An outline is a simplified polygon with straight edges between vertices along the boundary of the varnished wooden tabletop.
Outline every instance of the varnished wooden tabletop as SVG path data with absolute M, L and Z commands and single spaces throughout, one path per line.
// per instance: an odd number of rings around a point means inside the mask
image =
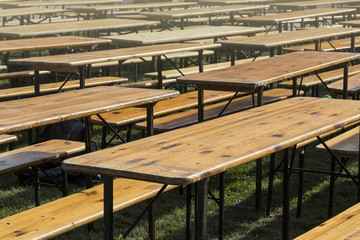
M 154 21 L 139 20 L 121 19 L 107 18 L 105 19 L 85 20 L 81 21 L 67 22 L 50 23 L 42 24 L 30 25 L 16 26 L 6 27 L 0 28 L 0 37 L 11 38 L 16 38 L 31 37 L 39 35 L 44 35 L 58 33 L 67 33 L 85 31 L 103 30 L 110 29 L 114 29 L 129 28 L 151 26 L 156 25 L 160 22 Z
M 123 60 L 134 58 L 153 56 L 186 51 L 192 51 L 210 49 L 220 47 L 220 44 L 201 44 L 179 43 L 169 44 L 147 46 L 130 48 L 116 49 L 78 53 L 61 55 L 38 57 L 23 59 L 18 59 L 10 60 L 8 64 L 27 66 L 31 66 L 35 69 L 39 70 L 41 69 L 64 68 L 69 68 L 87 65 L 88 64 L 110 61 Z
M 202 39 L 207 38 L 223 37 L 244 34 L 260 32 L 266 30 L 263 28 L 252 27 L 234 26 L 204 26 L 200 28 L 191 28 L 183 30 L 174 30 L 170 32 L 166 31 L 160 32 L 147 32 L 135 34 L 130 34 L 114 36 L 102 37 L 106 39 L 111 39 L 113 43 L 122 46 L 136 46 L 156 44 L 163 43 L 167 43 L 181 41 L 185 41 Z
M 122 2 L 122 0 L 71 0 L 73 1 L 67 0 L 69 1 L 12 1 L 0 2 L 0 7 L 5 8 L 19 8 L 28 7 L 39 6 L 37 7 L 44 6 L 59 6 L 78 5 L 94 5 L 101 4 L 99 5 L 106 4 L 117 4 Z
M 283 32 L 281 33 L 262 36 L 257 36 L 234 40 L 221 40 L 217 42 L 222 44 L 222 46 L 227 47 L 231 49 L 236 49 L 259 50 L 266 49 L 289 44 L 293 44 L 329 38 L 334 37 L 348 36 L 358 34 L 360 33 L 360 28 L 316 28 L 314 29 L 309 29 L 298 31 Z
M 0 52 L 4 52 L 27 51 L 33 51 L 47 49 L 57 48 L 76 47 L 88 46 L 100 44 L 110 44 L 111 40 L 107 39 L 93 38 L 73 36 L 63 36 L 59 37 L 53 37 L 35 38 L 12 40 L 6 40 L 0 41 Z
M 353 8 L 319 8 L 317 9 L 311 9 L 299 11 L 280 13 L 279 14 L 267 15 L 248 17 L 240 19 L 237 19 L 241 22 L 252 23 L 275 24 L 273 23 L 283 22 L 304 18 L 309 18 L 313 17 L 326 16 L 339 15 L 349 13 L 355 13 L 357 9 Z
M 17 16 L 34 15 L 48 14 L 57 13 L 61 13 L 65 11 L 61 9 L 48 8 L 28 7 L 29 8 L 25 8 L 5 9 L 0 9 L 0 17 L 13 17 Z
M 233 66 L 217 70 L 190 75 L 178 78 L 178 83 L 194 84 L 201 88 L 205 89 L 220 90 L 218 89 L 229 90 L 244 90 L 246 89 L 253 90 L 258 87 L 285 79 L 298 76 L 307 73 L 322 69 L 359 58 L 360 55 L 352 53 L 330 52 L 325 52 L 306 51 L 302 52 L 297 52 L 276 56 L 272 58 L 265 59 L 243 64 Z
M 224 171 L 289 147 L 306 140 L 353 122 L 360 120 L 360 102 L 348 100 L 316 98 L 309 97 L 305 98 L 299 97 L 267 105 L 205 122 L 199 124 L 150 137 L 66 160 L 63 164 L 63 168 L 69 171 L 75 171 L 108 175 L 168 184 L 181 185 L 192 183 L 207 178 Z
M 123 108 L 141 105 L 175 97 L 180 94 L 176 91 L 135 88 L 129 88 L 110 86 L 102 86 L 55 94 L 24 99 L 0 102 L 1 115 L 0 116 L 0 134 L 24 130 L 40 126 L 93 115 L 111 111 Z
M 223 6 L 208 8 L 199 8 L 179 10 L 162 11 L 152 12 L 145 12 L 140 14 L 147 16 L 148 18 L 155 19 L 174 19 L 186 17 L 194 17 L 206 15 L 214 15 L 218 14 L 225 13 L 240 11 L 255 10 L 264 9 L 269 7 L 269 5 L 233 5 L 229 6 Z
M 271 6 L 275 6 L 278 9 L 298 9 L 302 8 L 315 7 L 321 5 L 343 4 L 356 3 L 360 2 L 359 0 L 332 0 L 334 1 L 328 0 L 319 0 L 313 1 L 294 1 L 286 2 L 270 3 Z
M 68 7 L 67 10 L 71 10 L 76 12 L 85 13 L 93 13 L 105 11 L 110 10 L 119 10 L 140 9 L 144 9 L 163 8 L 167 9 L 176 7 L 179 8 L 186 8 L 192 6 L 194 6 L 198 3 L 194 2 L 155 2 L 151 3 L 145 3 L 131 4 L 109 5 L 96 6 L 78 7 Z

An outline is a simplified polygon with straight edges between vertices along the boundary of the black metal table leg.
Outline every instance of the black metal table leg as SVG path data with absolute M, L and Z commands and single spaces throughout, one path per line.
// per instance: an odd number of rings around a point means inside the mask
M 163 88 L 163 83 L 162 70 L 163 66 L 161 58 L 161 55 L 160 55 L 156 57 L 157 68 L 158 78 L 158 88 L 161 89 Z
M 203 122 L 204 120 L 204 93 L 203 89 L 198 88 L 198 122 Z
M 261 206 L 261 199 L 262 181 L 262 158 L 260 158 L 256 160 L 256 198 L 255 205 L 256 209 L 260 210 Z
M 267 196 L 267 206 L 266 215 L 269 216 L 271 211 L 272 196 L 273 184 L 274 177 L 275 159 L 275 154 L 271 154 L 270 158 L 269 173 L 268 191 Z
M 208 188 L 208 180 L 210 179 L 205 179 L 195 183 L 197 191 L 196 192 L 196 205 L 195 226 L 195 239 L 198 240 L 203 240 L 207 239 L 207 212 L 208 204 L 207 200 Z
M 192 191 L 192 186 L 191 184 L 186 187 L 186 240 L 191 240 L 191 209 Z
M 225 194 L 225 172 L 221 172 L 219 178 L 220 178 L 219 183 L 220 187 L 219 185 L 219 240 L 223 240 L 224 238 L 224 212 Z
M 149 103 L 151 104 L 147 104 L 147 136 L 152 136 L 154 133 L 154 127 L 153 123 L 154 115 L 154 103 Z
M 344 66 L 343 79 L 343 99 L 347 99 L 348 93 L 348 65 L 347 62 Z
M 113 240 L 113 177 L 107 176 L 103 176 L 104 182 L 104 222 L 105 226 L 104 233 L 104 240 Z
M 39 70 L 35 70 L 34 73 L 34 84 L 35 92 L 35 96 L 39 96 L 40 94 L 40 79 Z
M 203 72 L 203 50 L 199 50 L 198 53 L 198 58 L 199 72 Z
M 282 226 L 282 239 L 284 240 L 288 240 L 289 238 L 289 163 L 290 149 L 288 148 L 284 150 L 283 167 L 283 205 Z

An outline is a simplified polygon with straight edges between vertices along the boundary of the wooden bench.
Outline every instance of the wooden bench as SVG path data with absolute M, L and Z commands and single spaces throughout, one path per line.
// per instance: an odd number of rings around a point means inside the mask
M 313 96 L 318 96 L 318 90 L 316 87 L 323 83 L 318 79 L 316 75 L 312 75 L 310 76 L 304 77 L 302 82 L 301 89 L 305 91 L 305 92 L 309 91 L 310 88 L 312 88 L 312 92 Z M 337 80 L 341 79 L 343 76 L 343 69 L 336 69 L 338 70 L 333 70 L 321 73 L 319 75 L 324 82 L 326 83 Z M 348 76 L 351 76 L 360 73 L 360 65 L 355 65 L 348 68 Z M 284 88 L 292 88 L 293 84 L 291 79 L 290 81 L 285 81 L 279 84 L 279 87 Z M 297 83 L 299 88 L 300 85 L 301 79 L 302 78 L 298 78 Z
M 38 206 L 40 203 L 38 192 L 38 188 L 37 167 L 41 164 L 51 161 L 60 161 L 68 157 L 68 156 L 83 152 L 85 151 L 85 144 L 81 142 L 77 142 L 73 141 L 55 139 L 57 140 L 51 140 L 37 144 L 36 144 L 6 152 L 0 154 L 0 174 L 4 174 L 14 172 L 29 167 L 33 167 L 34 178 L 35 202 Z M 67 184 L 64 181 L 63 187 Z M 64 193 L 67 191 L 63 188 L 63 192 Z
M 319 50 L 322 51 L 335 51 L 335 48 L 337 51 L 342 50 L 350 50 L 351 48 L 351 40 L 348 38 L 344 38 L 346 39 L 342 39 L 334 40 L 330 41 L 331 45 L 327 42 L 321 42 L 321 44 L 319 44 Z M 304 51 L 308 50 L 313 51 L 315 50 L 315 44 L 313 43 L 311 44 L 307 44 L 301 45 L 285 48 L 283 48 L 283 50 L 288 52 L 299 51 Z M 360 39 L 358 38 L 356 39 L 355 40 L 355 48 L 356 48 L 360 47 Z
M 103 184 L 71 195 L 8 217 L 4 218 L 0 220 L 0 239 L 38 239 L 48 239 L 72 230 L 76 228 L 92 222 L 103 217 Z M 155 196 L 162 186 L 161 184 L 119 178 L 114 181 L 114 199 L 113 210 L 115 212 Z M 176 186 L 169 185 L 165 191 L 175 188 Z
M 330 219 L 316 227 L 294 239 L 296 240 L 352 240 L 359 239 L 360 233 L 360 223 L 359 219 L 360 215 L 360 203 L 357 204 L 342 212 L 336 216 Z
M 357 100 L 359 98 L 360 88 L 360 74 L 356 74 L 348 78 L 348 94 L 352 96 L 354 100 L 357 96 Z M 342 80 L 335 82 L 328 85 L 329 88 L 336 94 L 342 94 L 343 90 L 343 80 Z
M 25 71 L 12 72 L 4 73 L 0 73 L 0 80 L 10 79 L 23 78 L 30 78 L 34 77 L 34 71 L 32 70 L 27 70 Z M 47 75 L 51 73 L 48 71 L 39 71 L 39 74 L 42 75 Z
M 203 66 L 203 68 L 204 72 L 209 71 L 216 70 L 228 67 L 231 65 L 230 62 L 220 62 L 222 63 L 208 64 Z M 167 70 L 162 72 L 162 75 L 164 79 L 175 78 L 181 77 L 182 75 L 176 69 L 174 70 Z M 199 73 L 199 67 L 190 67 L 186 68 L 183 68 L 179 69 L 184 75 L 188 75 L 192 74 Z M 241 64 L 254 61 L 253 60 L 253 58 L 247 58 L 249 59 L 236 60 L 235 65 Z M 147 77 L 153 78 L 157 78 L 157 72 L 152 72 L 150 73 L 145 73 L 144 76 Z M 262 57 L 258 57 L 257 60 L 268 58 L 268 56 L 264 56 Z
M 147 88 L 158 88 L 158 80 L 150 80 L 146 81 L 144 81 L 129 83 L 120 85 L 123 87 L 130 87 Z M 167 85 L 176 83 L 176 79 L 163 79 L 163 85 Z
M 154 131 L 159 133 L 168 131 L 198 123 L 198 113 L 197 108 L 193 110 L 187 111 L 166 116 L 160 118 L 154 119 Z M 235 98 L 222 114 L 225 115 L 244 110 L 249 109 L 253 107 L 253 99 L 251 95 Z M 292 96 L 292 90 L 276 88 L 264 92 L 263 100 L 265 105 L 267 104 L 285 99 Z M 218 117 L 219 113 L 223 110 L 227 102 L 218 103 L 204 107 L 204 120 L 209 120 Z M 142 122 L 135 125 L 136 129 L 145 130 L 146 128 L 146 122 Z M 256 105 L 256 96 L 254 104 Z
M 27 96 L 35 94 L 34 86 L 27 86 L 23 87 L 9 88 L 4 89 L 0 89 L 0 99 L 4 98 L 19 97 Z M 121 83 L 127 81 L 127 78 L 119 77 L 99 77 L 97 78 L 92 78 L 86 79 L 85 83 L 85 87 L 91 87 L 103 85 L 109 85 L 117 83 Z M 55 83 L 40 84 L 40 93 L 42 94 L 53 93 L 57 92 L 60 87 L 64 82 L 53 82 Z M 79 88 L 80 85 L 79 80 L 73 80 L 67 82 L 62 88 L 62 90 L 66 90 L 75 89 Z
M 146 120 L 146 109 L 132 107 L 130 108 L 123 109 L 102 114 L 101 115 L 111 127 L 118 129 L 124 129 L 128 131 L 128 141 L 131 137 L 131 132 L 132 124 L 138 121 Z M 179 97 L 171 99 L 158 102 L 154 107 L 154 116 L 158 116 L 182 110 L 193 107 L 196 107 L 198 103 L 197 92 L 192 92 L 181 94 Z M 233 96 L 233 92 L 209 91 L 204 91 L 204 103 L 209 103 L 223 100 L 228 99 Z M 96 116 L 92 116 L 90 121 L 94 124 L 98 124 L 103 126 L 102 147 L 103 149 L 106 145 L 105 141 L 106 135 L 106 125 Z
M 13 143 L 17 141 L 17 136 L 13 135 L 6 134 L 2 134 L 1 136 L 0 134 L 0 145 L 7 144 L 9 144 L 9 150 L 12 150 L 13 148 Z

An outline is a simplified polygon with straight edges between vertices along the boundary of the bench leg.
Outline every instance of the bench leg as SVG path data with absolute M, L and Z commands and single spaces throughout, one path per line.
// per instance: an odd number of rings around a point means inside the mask
M 275 154 L 271 154 L 270 158 L 269 173 L 268 191 L 267 196 L 267 206 L 266 215 L 269 216 L 271 211 L 272 196 L 273 188 L 274 173 L 275 163 Z
M 298 182 L 299 180 L 298 187 L 298 195 L 297 208 L 297 212 L 296 216 L 297 218 L 301 217 L 302 207 L 303 189 L 303 172 L 304 171 L 300 170 L 304 168 L 305 157 L 305 153 L 306 149 L 305 147 L 303 151 L 299 156 L 299 169 L 300 169 L 298 177 Z
M 40 202 L 39 187 L 38 169 L 38 167 L 34 167 L 36 166 L 32 167 L 31 167 L 33 175 L 34 181 L 34 190 L 35 200 L 35 204 L 36 206 L 40 206 Z
M 186 187 L 186 240 L 191 240 L 191 210 L 192 192 L 192 186 L 191 184 Z
M 199 240 L 203 240 L 207 239 L 207 212 L 208 204 L 207 200 L 208 188 L 208 183 L 209 179 L 205 179 L 195 183 L 195 239 Z
M 282 240 L 288 240 L 289 238 L 289 163 L 290 149 L 288 148 L 284 150 L 283 165 L 283 204 L 282 225 Z
M 104 180 L 104 222 L 105 226 L 104 233 L 104 240 L 113 240 L 113 177 L 107 176 L 103 176 Z
M 328 214 L 328 217 L 331 218 L 333 214 L 333 201 L 334 193 L 335 175 L 335 159 L 333 156 L 331 159 L 331 172 L 330 176 L 329 197 Z
M 261 184 L 262 176 L 262 160 L 261 158 L 256 160 L 256 203 L 255 205 L 256 209 L 260 210 L 261 206 L 261 192 L 262 188 Z

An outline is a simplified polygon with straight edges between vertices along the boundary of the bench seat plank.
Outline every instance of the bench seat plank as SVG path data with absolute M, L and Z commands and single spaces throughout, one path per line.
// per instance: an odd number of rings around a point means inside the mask
M 17 97 L 29 95 L 34 95 L 35 93 L 34 86 L 26 86 L 24 87 L 18 87 L 14 88 L 0 89 L 0 99 L 3 98 Z M 92 78 L 86 79 L 85 83 L 85 87 L 91 87 L 103 85 L 108 85 L 117 83 L 121 83 L 127 81 L 127 78 L 119 77 L 100 77 L 98 78 Z M 56 82 L 54 83 L 40 84 L 40 93 L 44 94 L 45 93 L 55 93 L 64 82 Z M 64 85 L 62 89 L 65 90 L 76 89 L 80 87 L 79 80 L 73 80 L 68 82 Z
M 348 93 L 351 94 L 355 94 L 359 92 L 360 90 L 360 74 L 356 74 L 348 78 Z M 336 82 L 335 82 L 328 85 L 328 87 L 332 90 L 337 93 L 342 93 L 343 89 L 343 80 L 341 80 Z
M 164 132 L 187 126 L 198 123 L 198 113 L 197 109 L 192 110 L 154 119 L 154 131 L 159 132 Z M 252 108 L 253 107 L 252 96 L 248 94 L 248 96 L 241 97 L 233 100 L 231 104 L 227 107 L 223 114 L 224 115 Z M 268 104 L 277 101 L 285 99 L 292 96 L 292 91 L 287 89 L 272 89 L 264 92 L 263 100 L 265 104 Z M 219 103 L 204 107 L 204 119 L 209 120 L 217 117 L 227 103 L 228 102 L 223 102 Z M 142 130 L 146 130 L 146 122 L 142 122 L 135 125 L 135 127 Z M 255 105 L 257 100 L 255 96 Z
M 354 158 L 358 156 L 359 150 L 359 128 L 357 127 L 353 129 L 352 129 L 333 138 L 327 141 L 326 142 L 327 145 L 335 155 Z M 317 151 L 318 150 L 327 153 L 327 151 L 323 145 L 321 144 L 320 144 L 316 146 Z
M 0 145 L 2 144 L 6 144 L 11 143 L 17 141 L 17 136 L 13 135 L 6 134 L 2 134 L 1 136 L 0 134 Z
M 9 239 L 27 240 L 32 239 L 48 239 L 69 231 L 103 217 L 103 184 L 71 195 L 28 210 L 0 220 L 0 239 L 4 240 Z M 161 184 L 119 178 L 114 181 L 114 203 L 113 208 L 115 212 L 150 198 L 158 192 L 162 186 Z M 177 186 L 167 186 L 166 191 L 174 188 Z
M 203 66 L 204 70 L 204 72 L 214 70 L 220 69 L 231 66 L 230 62 L 220 62 L 222 63 L 208 64 Z M 167 79 L 172 78 L 177 78 L 182 76 L 176 69 L 174 70 L 167 70 L 162 72 L 162 74 L 163 78 Z M 185 75 L 199 73 L 199 67 L 196 66 L 194 67 L 181 68 L 180 71 Z M 253 58 L 247 58 L 249 59 L 236 60 L 235 65 L 249 62 L 253 62 Z M 157 78 L 159 73 L 155 72 L 151 72 L 149 73 L 145 73 L 144 76 L 152 78 Z M 262 57 L 258 57 L 257 60 L 268 58 L 268 56 L 264 56 Z
M 0 174 L 3 174 L 16 171 L 28 167 L 38 165 L 44 163 L 48 161 L 59 160 L 69 156 L 73 154 L 85 151 L 85 144 L 81 142 L 70 141 L 66 140 L 55 139 L 51 140 L 37 144 L 14 150 L 5 152 L 0 154 Z
M 319 51 L 335 51 L 333 47 L 334 46 L 336 50 L 350 50 L 351 48 L 351 40 L 348 38 L 344 38 L 346 39 L 342 39 L 334 40 L 330 41 L 333 46 L 332 46 L 327 42 L 321 42 L 321 45 L 319 45 Z M 284 48 L 285 49 L 282 50 L 291 52 L 294 51 L 308 51 L 306 50 L 314 51 L 315 49 L 315 44 L 313 43 L 311 44 L 307 44 Z M 356 37 L 355 42 L 355 48 L 360 47 L 360 39 Z
M 198 103 L 197 92 L 183 93 L 179 97 L 163 101 L 159 101 L 154 107 L 154 116 L 158 116 L 176 111 L 183 110 L 187 108 L 196 107 Z M 132 107 L 106 113 L 100 115 L 110 124 L 115 127 L 139 121 L 146 119 L 146 108 L 138 108 Z M 208 103 L 222 100 L 230 98 L 234 94 L 230 92 L 212 91 L 205 90 L 204 93 L 204 103 Z M 91 119 L 92 123 L 103 125 L 103 122 L 96 116 L 92 116 Z
M 25 71 L 12 72 L 4 73 L 0 73 L 0 80 L 8 79 L 23 78 L 29 78 L 34 77 L 34 71 L 32 70 L 27 70 Z M 50 71 L 39 71 L 40 76 L 41 75 L 45 75 L 50 74 Z
M 352 207 L 332 218 L 300 236 L 294 239 L 296 240 L 344 240 L 359 239 L 360 233 L 360 202 Z
M 343 69 L 337 69 L 335 70 L 329 71 L 321 73 L 319 75 L 325 83 L 332 81 L 337 80 L 343 77 Z M 321 82 L 317 77 L 316 75 L 312 75 L 303 78 L 302 86 L 302 90 L 304 90 L 310 87 L 315 86 L 321 84 Z M 349 67 L 348 77 L 349 76 L 350 76 L 360 73 L 360 65 L 356 65 Z M 284 88 L 292 88 L 293 84 L 292 80 L 288 81 L 285 81 L 279 84 L 279 87 Z M 300 84 L 301 78 L 298 78 L 297 81 L 298 87 Z

